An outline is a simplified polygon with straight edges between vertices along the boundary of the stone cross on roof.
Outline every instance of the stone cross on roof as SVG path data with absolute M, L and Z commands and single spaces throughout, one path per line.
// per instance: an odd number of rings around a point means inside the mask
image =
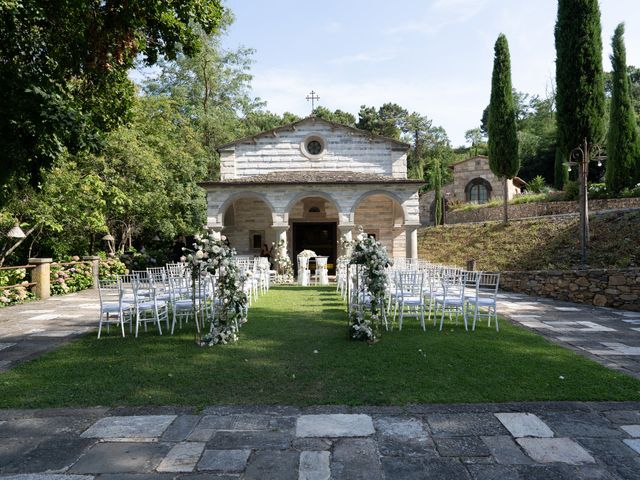
M 305 96 L 307 101 L 311 100 L 312 104 L 312 114 L 315 107 L 315 101 L 318 100 L 319 100 L 319 96 L 317 95 L 315 91 L 312 90 L 309 95 Z

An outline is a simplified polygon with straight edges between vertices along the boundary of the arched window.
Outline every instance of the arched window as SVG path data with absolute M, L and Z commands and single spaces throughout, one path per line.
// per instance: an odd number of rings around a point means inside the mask
M 491 199 L 491 195 L 492 189 L 491 184 L 486 180 L 482 178 L 475 178 L 469 182 L 465 188 L 465 193 L 467 202 L 480 203 L 478 204 L 487 203 Z

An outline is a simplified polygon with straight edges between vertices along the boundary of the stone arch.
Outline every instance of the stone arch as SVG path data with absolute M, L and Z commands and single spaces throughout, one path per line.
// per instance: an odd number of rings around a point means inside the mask
M 229 196 L 222 205 L 218 208 L 218 214 L 220 218 L 224 218 L 225 213 L 228 208 L 237 200 L 246 198 L 250 198 L 259 200 L 265 203 L 268 208 L 272 214 L 276 211 L 273 205 L 264 194 L 248 191 L 244 191 L 242 192 L 237 192 Z
M 467 183 L 465 187 L 465 201 L 469 202 L 472 201 L 471 197 L 472 193 L 472 189 L 477 186 L 486 190 L 486 201 L 490 201 L 492 196 L 492 186 L 489 181 L 482 177 L 476 177 Z M 484 201 L 479 203 L 485 203 Z
M 362 201 L 371 196 L 378 195 L 386 196 L 396 202 L 401 209 L 403 222 L 404 224 L 407 220 L 407 213 L 404 208 L 403 201 L 397 194 L 391 191 L 385 190 L 372 190 L 364 193 L 357 198 L 352 207 L 350 213 L 350 218 L 353 223 L 355 219 L 356 210 L 362 202 Z
M 306 198 L 313 197 L 317 197 L 322 198 L 327 201 L 333 204 L 337 210 L 340 216 L 341 211 L 341 207 L 337 200 L 331 195 L 325 192 L 319 191 L 304 191 L 306 192 L 301 192 L 296 195 L 289 201 L 284 210 L 283 214 L 288 218 L 289 213 L 298 202 Z

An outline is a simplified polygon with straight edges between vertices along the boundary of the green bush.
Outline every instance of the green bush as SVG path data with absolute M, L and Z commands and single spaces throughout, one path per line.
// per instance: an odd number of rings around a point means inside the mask
M 165 265 L 170 259 L 171 251 L 162 248 L 156 249 L 150 249 L 143 251 L 138 251 L 132 248 L 122 255 L 120 256 L 120 260 L 124 263 L 129 271 L 145 270 L 150 267 L 157 267 Z
M 538 175 L 528 182 L 527 187 L 527 191 L 531 193 L 536 194 L 544 193 L 549 190 L 546 184 L 545 180 L 542 176 Z
M 629 198 L 640 197 L 640 183 L 634 186 L 636 187 L 628 188 L 630 187 L 625 188 L 621 191 L 619 196 L 623 198 Z
M 62 259 L 62 263 L 73 262 L 75 263 L 68 265 L 53 264 L 51 268 L 51 295 L 60 295 L 84 290 L 91 287 L 93 282 L 92 268 L 90 263 L 84 262 L 79 262 L 79 257 L 72 257 Z
M 0 286 L 17 285 L 19 286 L 0 290 L 0 307 L 21 303 L 35 298 L 35 295 L 29 290 L 26 269 L 22 268 L 15 268 L 17 269 L 3 270 L 0 271 Z
M 99 278 L 102 280 L 115 280 L 116 276 L 127 273 L 127 267 L 120 259 L 116 258 L 107 258 L 105 259 L 101 259 L 99 263 Z
M 564 190 L 564 200 L 569 201 L 577 200 L 579 197 L 579 183 L 574 180 L 570 180 L 565 183 Z
M 588 192 L 589 198 L 594 199 L 602 199 L 609 198 L 609 195 L 607 191 L 605 183 L 592 183 L 588 185 Z

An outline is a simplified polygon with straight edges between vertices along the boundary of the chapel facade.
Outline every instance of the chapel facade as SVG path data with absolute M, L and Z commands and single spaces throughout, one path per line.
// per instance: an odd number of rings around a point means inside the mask
M 240 255 L 258 254 L 262 246 L 285 240 L 289 257 L 295 262 L 297 254 L 306 249 L 328 256 L 332 265 L 340 254 L 340 238 L 351 239 L 358 226 L 381 242 L 392 256 L 417 257 L 417 230 L 420 225 L 418 189 L 424 182 L 408 179 L 406 163 L 409 144 L 311 116 L 296 122 L 222 145 L 218 149 L 220 156 L 220 180 L 200 183 L 207 193 L 207 227 L 225 235 Z

